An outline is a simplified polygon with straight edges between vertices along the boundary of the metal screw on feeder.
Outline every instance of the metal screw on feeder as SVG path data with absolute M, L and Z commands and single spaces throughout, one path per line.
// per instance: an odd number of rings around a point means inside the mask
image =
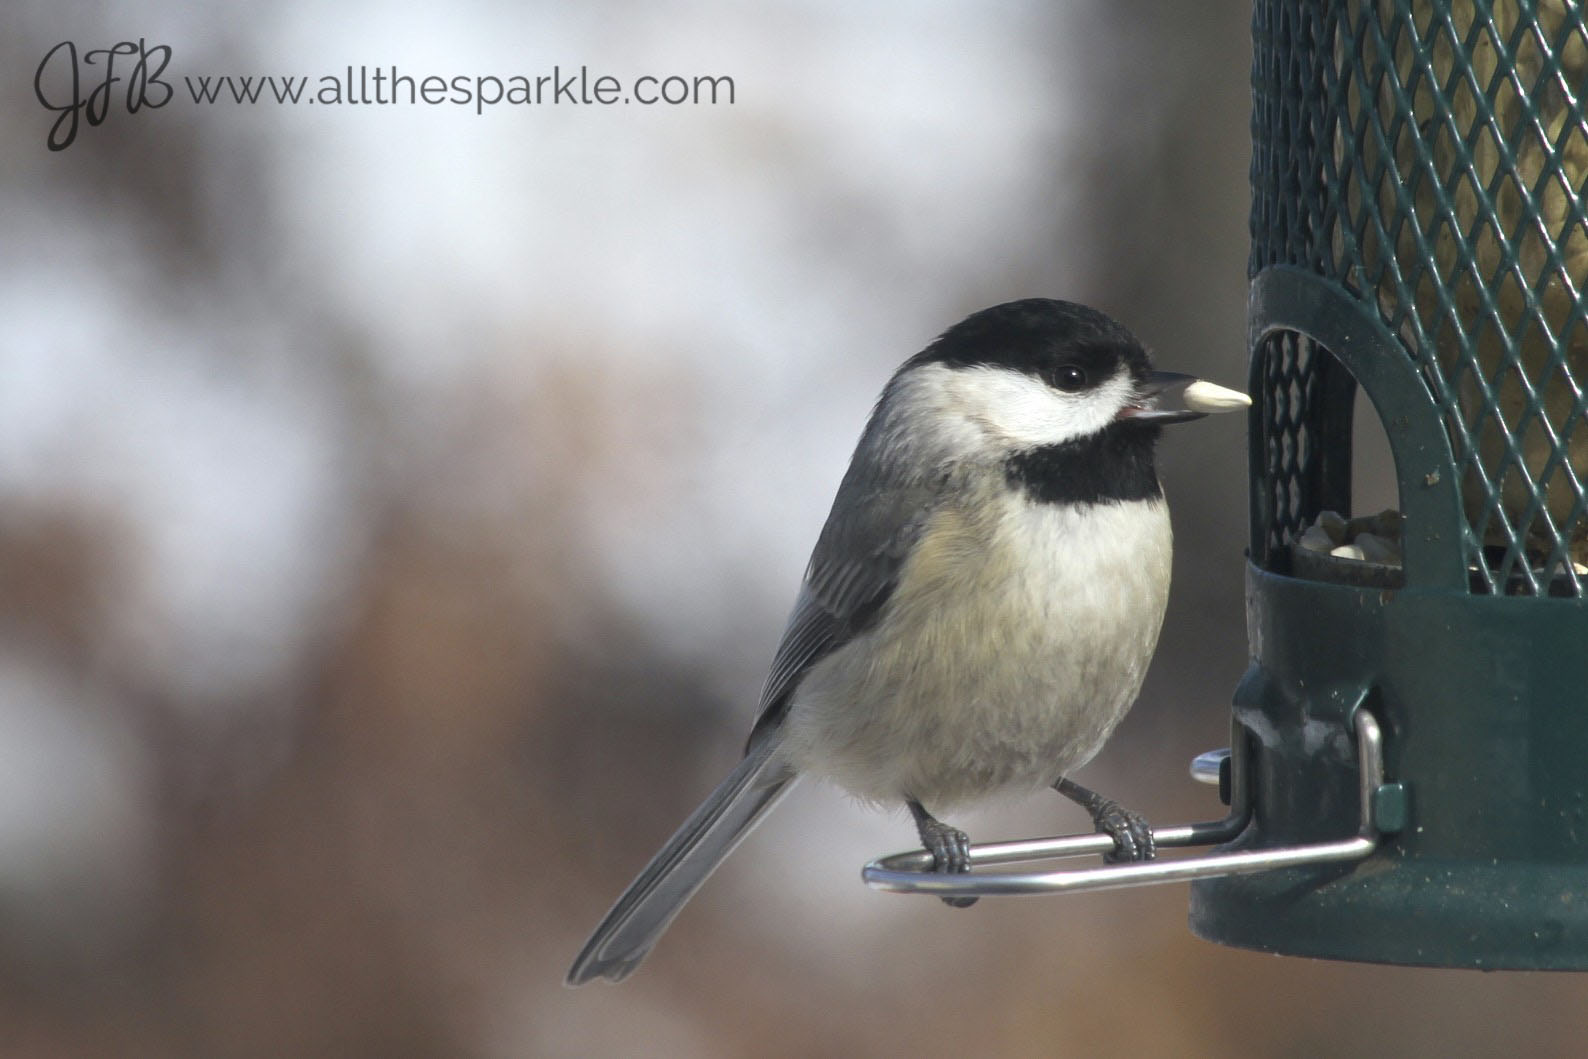
M 1228 760 L 1200 759 L 1193 772 L 1219 778 L 1232 810 L 1223 821 L 1155 831 L 1160 846 L 1223 844 L 1202 857 L 1086 869 L 933 876 L 909 853 L 872 862 L 865 879 L 878 888 L 958 895 L 1061 892 L 1191 878 L 1191 928 L 1212 941 L 1290 954 L 1453 967 L 1588 969 L 1588 343 L 1588 122 L 1581 93 L 1588 84 L 1588 27 L 1576 2 L 1491 3 L 1474 0 L 1256 0 L 1254 26 L 1251 298 L 1251 539 L 1247 614 L 1253 662 L 1234 695 L 1234 735 Z M 1399 508 L 1352 514 L 1352 427 L 1358 386 L 1382 422 L 1393 457 Z M 974 848 L 976 867 L 1110 849 L 1100 835 Z

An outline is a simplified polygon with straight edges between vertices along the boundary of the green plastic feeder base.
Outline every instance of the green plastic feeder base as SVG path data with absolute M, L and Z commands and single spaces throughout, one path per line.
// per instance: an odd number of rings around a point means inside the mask
M 1318 873 L 1284 870 L 1249 876 L 1231 876 L 1194 885 L 1191 900 L 1191 928 L 1202 938 L 1233 946 L 1281 954 L 1384 963 L 1477 969 L 1588 970 L 1588 895 L 1582 867 L 1523 863 L 1486 864 L 1377 855 L 1327 879 Z
M 1194 933 L 1220 943 L 1292 955 L 1449 967 L 1588 970 L 1588 610 L 1580 602 L 1359 587 L 1302 580 L 1248 567 L 1248 620 L 1255 661 L 1235 694 L 1235 717 L 1249 737 L 1253 822 L 1229 849 L 1267 848 L 1350 836 L 1358 825 L 1358 780 L 1350 733 L 1355 710 L 1371 709 L 1384 729 L 1385 777 L 1405 790 L 1385 816 L 1400 825 L 1369 858 L 1350 866 L 1276 871 L 1198 881 L 1192 886 L 1190 920 Z

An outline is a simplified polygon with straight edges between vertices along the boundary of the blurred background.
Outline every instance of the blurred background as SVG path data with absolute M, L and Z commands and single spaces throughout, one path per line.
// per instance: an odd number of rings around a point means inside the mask
M 703 890 L 640 973 L 621 987 L 562 988 L 567 962 L 623 885 L 736 758 L 798 578 L 868 408 L 895 365 L 970 310 L 1030 294 L 1085 300 L 1121 317 L 1172 367 L 1243 386 L 1250 34 L 1247 5 L 955 0 L 861 7 L 821 0 L 560 6 L 467 0 L 440 11 L 331 0 L 271 0 L 204 14 L 170 0 L 76 5 L 8 0 L 0 31 L 0 710 L 0 1043 L 5 1056 L 635 1056 L 1572 1054 L 1588 1027 L 1588 988 L 1578 976 L 1442 972 L 1311 962 L 1225 950 L 1189 936 L 1183 887 L 1059 899 L 986 900 L 969 912 L 864 890 L 861 863 L 916 843 L 907 815 L 872 812 L 817 784 L 803 785 Z M 1179 541 L 1171 612 L 1147 689 L 1116 738 L 1080 778 L 1167 823 L 1220 816 L 1215 798 L 1185 778 L 1191 756 L 1227 742 L 1227 699 L 1244 668 L 1245 427 L 1234 416 L 1178 431 L 1161 459 Z M 196 106 L 182 76 L 339 75 L 350 63 L 447 78 L 589 66 L 593 74 L 733 77 L 732 106 Z M 53 154 L 32 78 L 47 50 L 68 39 L 84 50 L 136 38 L 171 47 L 172 104 L 108 117 Z M 1056 797 L 1036 797 L 954 820 L 981 840 L 1084 830 L 1085 816 Z

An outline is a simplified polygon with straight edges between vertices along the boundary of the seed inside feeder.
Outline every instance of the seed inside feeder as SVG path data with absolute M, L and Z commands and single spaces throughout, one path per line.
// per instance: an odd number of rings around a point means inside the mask
M 1398 510 L 1387 509 L 1375 515 L 1348 519 L 1334 511 L 1322 511 L 1312 525 L 1306 529 L 1296 543 L 1301 549 L 1338 558 L 1398 568 L 1402 563 L 1401 535 L 1404 518 Z

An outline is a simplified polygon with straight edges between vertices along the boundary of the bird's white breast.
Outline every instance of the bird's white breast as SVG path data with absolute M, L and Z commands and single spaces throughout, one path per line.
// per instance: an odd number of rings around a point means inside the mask
M 832 779 L 858 796 L 888 803 L 910 796 L 935 808 L 1003 790 L 1044 786 L 1090 759 L 1134 701 L 1158 637 L 1169 586 L 1171 535 L 1166 505 L 1159 499 L 1089 505 L 1036 504 L 1000 485 L 976 502 L 936 512 L 910 558 L 879 625 L 814 667 L 797 691 L 788 719 L 787 752 L 798 767 Z

